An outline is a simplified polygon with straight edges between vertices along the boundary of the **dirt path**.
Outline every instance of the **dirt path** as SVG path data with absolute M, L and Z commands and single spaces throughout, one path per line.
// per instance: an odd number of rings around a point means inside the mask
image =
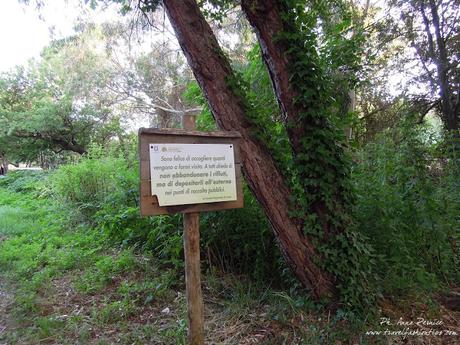
M 12 300 L 12 295 L 7 292 L 5 286 L 5 285 L 0 276 L 0 345 L 9 345 L 5 338 L 7 329 L 12 325 L 12 321 L 11 317 L 9 313 Z

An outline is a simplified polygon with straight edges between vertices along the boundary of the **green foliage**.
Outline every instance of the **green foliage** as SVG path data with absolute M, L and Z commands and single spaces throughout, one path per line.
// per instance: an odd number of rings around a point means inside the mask
M 321 1 L 306 5 L 304 1 L 287 1 L 285 7 L 296 10 L 282 14 L 286 30 L 278 35 L 277 39 L 284 42 L 289 46 L 288 53 L 293 62 L 290 72 L 292 85 L 299 93 L 296 103 L 303 109 L 298 123 L 287 123 L 288 127 L 301 127 L 306 131 L 301 141 L 301 151 L 294 153 L 294 163 L 298 178 L 296 182 L 304 194 L 299 196 L 302 208 L 300 212 L 307 210 L 315 214 L 314 205 L 323 205 L 323 212 L 333 218 L 322 220 L 326 223 L 333 224 L 333 228 L 346 228 L 348 220 L 344 218 L 352 201 L 348 181 L 350 162 L 341 143 L 343 139 L 341 129 L 337 127 L 337 119 L 342 116 L 340 112 L 343 100 L 334 98 L 336 87 L 345 88 L 350 85 L 338 85 L 333 73 L 340 68 L 355 67 L 360 51 L 349 49 L 339 55 L 333 52 L 341 50 L 348 40 L 340 36 L 340 32 L 351 25 L 346 7 L 340 2 L 333 4 L 340 9 L 340 18 L 329 18 L 337 27 L 329 25 L 320 26 L 321 19 L 325 19 L 332 14 L 326 12 L 331 8 Z M 319 218 L 315 217 L 309 227 L 321 227 L 321 224 L 314 224 Z M 317 33 L 318 27 L 325 28 L 324 37 Z M 340 59 L 330 60 L 330 58 L 341 55 Z M 307 5 L 308 11 L 304 10 Z
M 135 268 L 135 259 L 131 250 L 125 250 L 113 256 L 106 255 L 100 256 L 94 259 L 93 266 L 85 272 L 83 276 L 76 282 L 76 287 L 86 293 L 91 293 L 98 292 L 105 288 L 108 284 L 113 283 L 113 281 L 119 274 L 126 274 Z
M 242 209 L 228 210 L 224 212 L 213 212 L 201 214 L 201 231 L 203 251 L 208 262 L 217 267 L 223 272 L 229 272 L 246 275 L 255 281 L 266 282 L 279 286 L 284 284 L 281 277 L 283 268 L 281 254 L 277 245 L 271 228 L 260 206 L 245 185 L 244 190 L 244 201 L 245 207 Z
M 30 226 L 30 221 L 24 221 L 18 224 L 17 221 L 19 219 L 27 219 L 27 213 L 23 210 L 19 208 L 15 207 L 7 206 L 3 206 L 0 210 L 0 230 L 1 228 L 4 235 L 16 235 L 22 233 L 27 230 Z
M 203 108 L 196 120 L 196 126 L 197 130 L 202 131 L 213 131 L 217 130 L 216 122 L 215 121 L 208 106 L 207 102 L 197 82 L 193 82 L 188 84 L 186 89 L 183 95 L 186 101 L 192 104 L 200 104 Z
M 52 199 L 57 196 L 51 193 L 38 197 L 33 188 L 25 189 L 21 186 L 35 184 L 36 190 L 41 190 L 42 179 L 55 178 L 42 173 L 14 172 L 6 178 L 1 178 L 0 195 L 0 269 L 2 281 L 6 278 L 15 284 L 15 313 L 26 320 L 32 326 L 24 329 L 30 343 L 62 333 L 63 339 L 67 341 L 65 332 L 78 328 L 77 324 L 84 327 L 75 331 L 82 339 L 88 337 L 85 326 L 87 322 L 102 326 L 112 323 L 118 323 L 135 314 L 139 306 L 156 302 L 158 298 L 171 298 L 170 293 L 171 286 L 177 282 L 176 270 L 166 270 L 161 274 L 156 273 L 158 257 L 164 271 L 165 264 L 170 262 L 168 257 L 172 241 L 167 232 L 161 234 L 160 240 L 147 232 L 156 224 L 160 226 L 157 232 L 167 229 L 164 218 L 151 223 L 146 230 L 145 238 L 150 236 L 152 247 L 164 247 L 162 253 L 139 257 L 135 252 L 135 245 L 120 250 L 114 246 L 114 240 L 104 227 L 94 228 L 69 215 L 74 209 L 62 206 L 62 201 Z M 60 314 L 43 314 L 42 300 L 55 298 L 56 282 L 66 279 L 68 271 L 78 293 L 89 294 L 100 293 L 119 283 L 120 279 L 125 279 L 125 285 L 131 287 L 122 289 L 114 297 L 108 296 L 99 307 L 94 307 L 92 314 L 86 314 L 83 319 L 78 319 L 75 314 L 71 319 L 60 318 Z M 135 284 L 136 274 L 141 274 L 145 280 Z M 86 159 L 99 160 L 101 165 L 106 163 L 102 157 Z M 146 253 L 153 248 L 144 245 L 143 249 Z M 185 334 L 182 326 L 180 334 Z M 145 230 L 133 228 L 133 231 Z M 68 206 L 75 206 L 71 201 Z M 174 243 L 176 249 L 178 244 Z
M 20 170 L 16 171 L 10 171 L 4 178 L 0 179 L 0 187 L 4 187 L 9 190 L 15 192 L 38 192 L 42 186 L 46 183 L 47 173 L 42 171 L 24 170 Z
M 260 140 L 271 152 L 275 160 L 284 172 L 287 177 L 292 179 L 295 174 L 293 156 L 285 125 L 283 123 L 277 102 L 272 90 L 271 81 L 267 70 L 262 60 L 260 49 L 257 45 L 248 53 L 248 63 L 240 73 L 237 79 L 229 82 L 230 86 L 246 100 L 247 116 L 253 125 L 254 136 Z
M 31 220 L 28 216 L 26 219 L 20 218 L 16 219 L 16 223 L 13 230 L 11 228 L 9 233 L 15 233 L 16 237 L 2 244 L 2 250 L 0 254 L 0 266 L 14 275 L 13 278 L 19 281 L 29 281 L 29 284 L 36 285 L 40 285 L 46 282 L 49 277 L 69 269 L 79 267 L 83 267 L 88 261 L 90 253 L 85 253 L 85 249 L 89 246 L 92 248 L 97 247 L 97 243 L 101 243 L 103 239 L 100 235 L 79 231 L 72 233 L 63 233 L 59 226 L 51 219 L 40 213 L 39 221 Z M 55 209 L 54 215 L 58 215 Z M 37 218 L 37 213 L 33 215 Z
M 43 166 L 47 166 L 61 156 L 83 154 L 91 142 L 106 143 L 108 139 L 116 135 L 121 136 L 122 132 L 119 119 L 107 105 L 109 97 L 101 91 L 111 75 L 106 56 L 97 47 L 96 41 L 101 41 L 101 34 L 96 30 L 89 31 L 80 35 L 52 42 L 49 46 L 44 49 L 40 60 L 30 62 L 27 68 L 19 67 L 12 71 L 0 74 L 0 143 L 2 147 L 1 154 L 7 156 L 10 161 L 37 162 Z
M 0 181 L 0 234 L 9 238 L 0 243 L 0 266 L 2 273 L 21 286 L 16 291 L 17 314 L 34 315 L 40 312 L 43 291 L 52 291 L 54 281 L 71 271 L 78 292 L 84 295 L 99 296 L 110 291 L 83 319 L 73 318 L 65 321 L 52 315 L 34 318 L 36 339 L 58 332 L 73 332 L 83 339 L 88 339 L 88 321 L 94 327 L 105 327 L 111 324 L 118 325 L 135 316 L 140 308 L 176 298 L 171 289 L 182 285 L 176 271 L 182 267 L 182 229 L 180 216 L 139 218 L 136 194 L 127 197 L 130 184 L 119 181 L 137 181 L 136 173 L 121 167 L 119 173 L 129 175 L 122 178 L 106 167 L 118 166 L 118 158 L 105 154 L 96 147 L 89 156 L 50 175 L 37 172 L 15 172 Z M 389 134 L 355 154 L 358 158 L 353 171 L 353 181 L 358 197 L 355 209 L 356 225 L 359 235 L 349 232 L 337 236 L 336 241 L 343 246 L 338 259 L 329 246 L 319 247 L 326 255 L 336 259 L 333 272 L 339 275 L 348 269 L 350 288 L 340 290 L 348 302 L 362 297 L 356 289 L 369 272 L 349 270 L 358 260 L 357 255 L 368 260 L 376 260 L 376 272 L 384 294 L 400 294 L 417 291 L 432 291 L 441 286 L 459 283 L 459 255 L 452 251 L 452 244 L 459 240 L 459 194 L 458 166 L 433 159 L 438 154 L 437 147 L 432 147 L 414 126 L 408 125 L 401 132 Z M 216 275 L 207 275 L 205 281 L 210 290 L 226 298 L 225 309 L 229 316 L 247 314 L 262 308 L 274 323 L 289 324 L 292 315 L 302 315 L 306 311 L 322 311 L 321 306 L 310 299 L 292 283 L 291 292 L 272 292 L 267 286 L 291 284 L 286 278 L 283 265 L 268 223 L 255 200 L 245 187 L 245 209 L 203 214 L 201 218 L 203 259 L 222 271 L 250 277 L 249 282 L 241 278 L 229 283 Z M 87 187 L 100 197 L 91 219 L 91 227 L 68 215 L 74 208 L 62 207 L 62 194 L 42 193 L 45 184 L 55 186 L 53 179 L 60 174 L 59 184 L 68 176 L 93 174 L 89 166 L 111 180 L 114 191 L 94 191 L 92 183 L 80 186 L 82 199 L 65 201 L 68 206 L 90 210 L 82 204 L 95 205 L 94 200 L 84 191 Z M 354 329 L 340 330 L 339 324 L 361 320 L 355 306 L 343 305 L 327 324 L 300 328 L 298 336 L 306 342 L 333 341 L 350 337 Z M 152 339 L 166 339 L 171 343 L 181 343 L 185 338 L 185 311 L 180 311 L 175 326 L 159 330 L 155 327 L 138 331 L 145 336 L 151 334 Z M 372 254 L 357 236 L 366 236 L 376 250 Z M 290 337 L 279 334 L 280 341 Z M 51 198 L 59 197 L 57 205 Z M 80 180 L 68 178 L 78 184 Z
M 423 135 L 427 130 L 421 126 L 415 126 L 409 119 L 398 128 L 380 135 L 376 141 L 368 144 L 357 156 L 358 163 L 353 173 L 355 187 L 358 200 L 354 211 L 360 233 L 368 237 L 378 255 L 377 271 L 384 294 L 401 294 L 418 291 L 431 291 L 445 284 L 458 284 L 460 277 L 459 263 L 460 253 L 455 245 L 460 237 L 460 199 L 458 191 L 460 190 L 459 167 L 455 161 L 445 162 L 436 158 L 433 144 L 426 140 Z
M 144 218 L 140 217 L 138 207 L 129 206 L 125 206 L 118 204 L 106 204 L 103 209 L 96 213 L 95 218 L 98 227 L 108 235 L 112 242 L 119 243 L 126 247 L 134 247 L 147 252 L 151 252 L 164 264 L 177 268 L 183 267 L 182 219 L 179 215 Z
M 84 221 L 94 226 L 114 243 L 118 243 L 125 247 L 133 247 L 145 251 L 152 251 L 163 263 L 178 268 L 183 266 L 182 231 L 182 224 L 180 215 L 143 218 L 139 215 L 138 174 L 137 169 L 128 168 L 125 159 L 104 154 L 100 147 L 96 146 L 91 149 L 88 156 L 81 159 L 77 164 L 63 166 L 50 178 L 57 198 L 69 206 L 72 211 L 78 210 Z M 78 219 L 78 214 L 74 214 L 74 218 Z
M 0 236 L 3 240 L 0 244 L 0 269 L 3 278 L 7 277 L 17 285 L 15 296 L 17 308 L 16 313 L 21 316 L 33 314 L 39 310 L 39 292 L 51 289 L 51 281 L 68 270 L 85 268 L 101 248 L 104 238 L 97 233 L 85 231 L 80 227 L 75 228 L 71 232 L 62 224 L 67 218 L 64 210 L 48 200 L 39 198 L 29 191 L 21 194 L 10 192 L 3 188 L 0 191 L 0 214 L 2 215 L 0 223 Z M 36 319 L 39 336 L 44 336 L 54 327 L 55 323 L 44 319 Z
M 120 206 L 131 203 L 133 205 L 136 197 L 137 183 L 137 171 L 133 169 L 129 169 L 124 158 L 113 157 L 109 155 L 104 157 L 100 147 L 94 147 L 90 152 L 88 156 L 83 158 L 76 164 L 63 166 L 54 173 L 52 180 L 52 185 L 57 197 L 65 203 L 69 203 L 89 219 L 100 209 L 107 204 L 122 203 Z

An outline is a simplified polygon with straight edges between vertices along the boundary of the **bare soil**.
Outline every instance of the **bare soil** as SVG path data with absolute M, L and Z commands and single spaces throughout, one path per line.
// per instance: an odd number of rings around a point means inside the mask
M 11 345 L 6 342 L 5 337 L 6 331 L 14 325 L 13 319 L 10 313 L 11 308 L 13 299 L 11 294 L 7 290 L 4 282 L 0 276 L 0 345 Z

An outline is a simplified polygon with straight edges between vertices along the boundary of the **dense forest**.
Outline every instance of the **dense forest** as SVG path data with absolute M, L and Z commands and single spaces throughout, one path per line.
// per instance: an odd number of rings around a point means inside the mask
M 195 115 L 197 131 L 239 131 L 245 208 L 200 213 L 202 286 L 205 309 L 205 344 L 459 344 L 460 338 L 460 1 L 454 0 L 325 1 L 321 0 L 162 0 L 81 1 L 87 11 L 117 9 L 113 20 L 99 23 L 80 18 L 72 36 L 53 40 L 37 58 L 0 74 L 0 344 L 187 344 L 188 323 L 184 273 L 183 214 L 140 217 L 138 127 L 180 128 L 183 115 Z M 39 14 L 46 1 L 19 1 Z

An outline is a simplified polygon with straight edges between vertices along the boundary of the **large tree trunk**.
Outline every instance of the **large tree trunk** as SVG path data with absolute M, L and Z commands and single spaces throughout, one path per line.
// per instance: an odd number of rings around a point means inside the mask
M 269 72 L 275 94 L 285 122 L 288 124 L 287 129 L 289 137 L 294 153 L 298 153 L 303 150 L 301 140 L 304 136 L 306 131 L 305 124 L 300 117 L 302 110 L 293 102 L 299 95 L 290 84 L 289 64 L 292 62 L 287 53 L 288 47 L 284 41 L 279 39 L 273 39 L 281 32 L 286 31 L 280 15 L 286 11 L 282 4 L 278 1 L 243 0 L 241 5 L 251 25 L 256 31 L 262 54 L 262 57 Z
M 458 118 L 458 114 L 456 114 L 454 102 L 454 97 L 449 80 L 448 74 L 450 69 L 446 46 L 444 37 L 442 37 L 440 20 L 437 6 L 434 0 L 429 1 L 431 11 L 438 53 L 433 52 L 433 56 L 437 56 L 436 64 L 440 91 L 442 110 L 445 120 L 447 130 L 452 131 L 458 131 L 459 127 Z
M 243 171 L 250 188 L 266 213 L 285 256 L 298 279 L 317 297 L 330 295 L 334 293 L 333 278 L 316 264 L 320 259 L 319 255 L 311 243 L 302 232 L 302 225 L 300 221 L 289 216 L 289 209 L 291 192 L 286 184 L 282 175 L 270 153 L 263 145 L 253 137 L 251 125 L 246 118 L 243 100 L 229 87 L 229 82 L 234 78 L 234 74 L 211 29 L 194 0 L 164 0 L 163 3 L 176 34 L 178 41 L 198 82 L 203 91 L 219 127 L 224 130 L 235 130 L 240 132 L 243 139 L 240 147 L 243 163 Z
M 296 30 L 292 23 L 281 18 L 289 11 L 281 1 L 247 0 L 242 0 L 241 6 L 251 25 L 255 29 L 262 53 L 262 57 L 270 74 L 274 91 L 281 110 L 295 159 L 300 164 L 305 164 L 309 153 L 305 147 L 305 138 L 311 137 L 319 130 L 329 130 L 332 135 L 333 131 L 328 124 L 325 116 L 313 119 L 303 115 L 310 111 L 305 103 L 298 100 L 299 94 L 292 82 L 292 66 L 299 63 L 298 56 L 292 55 L 290 43 L 281 38 L 281 34 Z M 314 200 L 307 212 L 313 212 L 318 218 L 327 239 L 345 230 L 343 224 L 336 226 L 332 224 L 330 215 L 331 209 L 327 207 L 324 199 Z M 346 193 L 339 189 L 340 184 L 338 178 L 342 177 L 338 174 L 334 177 L 336 189 L 333 193 L 333 198 L 339 206 L 334 212 L 346 212 L 342 207 L 345 203 Z M 315 75 L 318 68 L 311 60 L 312 66 L 307 63 L 303 71 L 307 75 L 303 77 L 308 80 L 307 74 Z M 302 180 L 321 177 L 311 171 L 305 171 L 299 175 Z M 321 191 L 319 187 L 311 185 L 306 187 L 306 192 L 311 195 L 319 195 Z M 330 155 L 339 162 L 343 156 L 343 152 L 338 150 Z M 318 166 L 324 166 L 324 162 L 312 159 L 307 163 L 312 163 Z M 319 95 L 311 95 L 312 99 L 322 97 Z M 332 137 L 328 140 L 332 143 L 336 139 Z M 318 118 L 321 124 L 317 125 Z M 326 111 L 322 109 L 316 111 Z

